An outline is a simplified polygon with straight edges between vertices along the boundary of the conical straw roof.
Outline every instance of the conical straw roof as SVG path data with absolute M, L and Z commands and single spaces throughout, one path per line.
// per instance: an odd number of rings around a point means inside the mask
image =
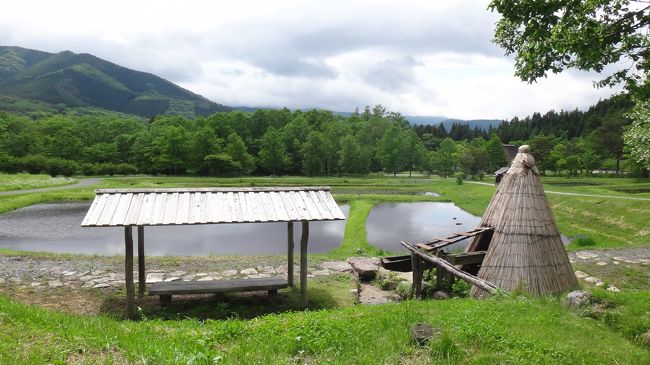
M 494 232 L 484 260 L 477 276 L 486 280 L 507 291 L 521 289 L 537 296 L 560 293 L 579 287 L 571 266 L 540 180 L 529 146 L 525 145 L 520 147 L 510 169 L 506 172 L 488 206 L 481 222 L 481 226 L 493 227 Z M 475 286 L 472 290 L 472 295 L 479 296 L 485 294 Z

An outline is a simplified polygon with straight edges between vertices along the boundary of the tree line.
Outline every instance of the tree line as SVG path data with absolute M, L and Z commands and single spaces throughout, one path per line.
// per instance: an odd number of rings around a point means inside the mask
M 431 173 L 447 177 L 459 172 L 478 179 L 507 164 L 501 142 L 529 143 L 544 172 L 577 174 L 616 166 L 612 161 L 623 157 L 620 127 L 626 123 L 618 113 L 622 108 L 615 102 L 594 107 L 598 111 L 537 114 L 522 120 L 514 119 L 494 129 L 473 131 L 460 137 L 454 133 L 463 130 L 462 125 L 445 132 L 443 126 L 412 126 L 400 113 L 388 112 L 381 104 L 346 117 L 325 110 L 293 111 L 286 109 L 217 113 L 210 116 L 191 119 L 181 116 L 158 116 L 146 121 L 121 115 L 38 115 L 34 117 L 4 112 L 0 114 L 0 171 L 9 172 L 25 171 L 35 173 L 44 172 L 53 175 L 123 175 L 141 173 L 152 174 L 216 176 L 253 175 L 362 175 L 381 172 L 394 175 L 401 171 Z M 579 132 L 568 131 L 575 124 L 584 125 Z

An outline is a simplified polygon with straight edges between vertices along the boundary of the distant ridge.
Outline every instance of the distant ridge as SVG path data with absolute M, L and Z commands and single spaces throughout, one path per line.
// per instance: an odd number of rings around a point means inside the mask
M 6 100 L 23 99 L 70 107 L 94 107 L 146 117 L 161 114 L 175 114 L 190 117 L 207 116 L 216 112 L 231 111 L 229 107 L 216 103 L 189 91 L 169 81 L 152 74 L 133 70 L 123 67 L 89 54 L 77 54 L 66 50 L 55 54 L 25 48 L 0 46 L 0 96 L 4 96 Z

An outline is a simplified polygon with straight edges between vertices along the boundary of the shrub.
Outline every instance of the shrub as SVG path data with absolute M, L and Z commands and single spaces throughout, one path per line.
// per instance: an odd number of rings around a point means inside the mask
M 18 160 L 14 157 L 3 153 L 0 153 L 0 170 L 1 172 L 10 173 L 16 173 L 20 171 L 21 167 Z
M 572 242 L 579 247 L 595 246 L 596 242 L 593 238 L 593 237 L 586 235 L 577 235 L 573 241 Z
M 455 179 L 456 177 L 456 182 L 458 185 L 462 185 L 464 180 L 466 176 L 464 172 L 456 172 L 454 175 Z
M 46 171 L 48 165 L 48 161 L 44 156 L 40 155 L 31 155 L 20 158 L 18 162 L 20 170 L 25 171 L 31 174 L 38 174 Z
M 130 164 L 124 163 L 119 163 L 115 168 L 115 173 L 119 175 L 134 175 L 138 173 L 138 168 L 135 166 Z
M 55 177 L 61 175 L 68 177 L 74 175 L 77 170 L 79 170 L 79 165 L 76 161 L 62 159 L 58 158 L 47 159 L 47 165 L 45 170 L 50 176 Z

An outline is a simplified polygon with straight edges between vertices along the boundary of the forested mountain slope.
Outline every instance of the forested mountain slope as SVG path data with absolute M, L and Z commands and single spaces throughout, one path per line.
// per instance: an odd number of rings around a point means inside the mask
M 191 118 L 199 115 L 206 116 L 222 111 L 230 111 L 229 107 L 215 103 L 199 95 L 195 94 L 153 74 L 132 70 L 109 62 L 89 54 L 78 54 L 68 51 L 54 54 L 17 47 L 0 47 L 0 95 L 6 100 L 19 100 L 39 101 L 55 105 L 64 105 L 68 107 L 95 107 L 147 117 L 162 114 L 170 114 L 183 115 Z

